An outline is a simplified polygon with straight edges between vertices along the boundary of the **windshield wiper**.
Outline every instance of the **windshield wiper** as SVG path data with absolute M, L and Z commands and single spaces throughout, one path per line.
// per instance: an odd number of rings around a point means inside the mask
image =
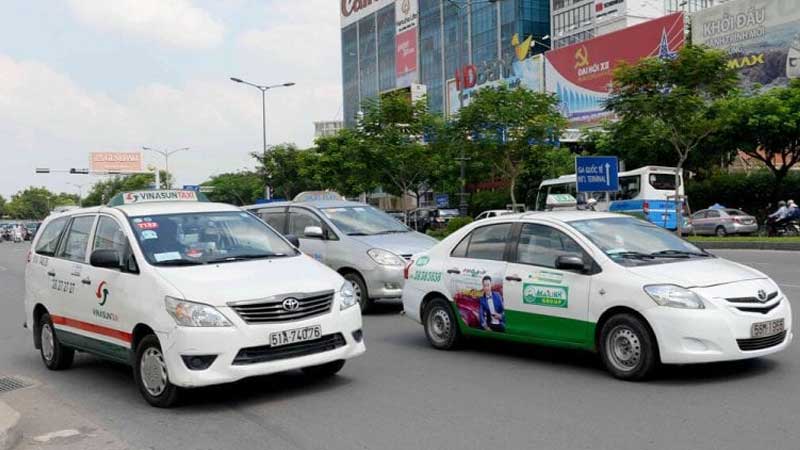
M 350 232 L 352 233 L 347 233 L 348 236 L 369 236 L 372 235 L 367 233 L 361 232 Z
M 383 231 L 374 233 L 376 235 L 394 234 L 401 233 L 405 233 L 410 231 L 408 230 L 387 230 Z
M 621 252 L 617 252 L 608 254 L 609 257 L 616 257 L 634 259 L 655 259 L 655 256 L 639 252 L 633 251 L 625 251 Z
M 238 261 L 244 260 L 263 259 L 281 257 L 287 256 L 283 253 L 272 253 L 270 254 L 251 254 L 233 255 L 219 258 L 207 261 L 208 264 L 220 263 Z
M 174 260 L 170 260 L 158 262 L 154 263 L 154 265 L 163 266 L 187 266 L 202 265 L 203 263 L 201 262 L 182 259 L 176 259 Z
M 692 256 L 703 257 L 710 257 L 711 255 L 705 251 L 701 253 L 688 251 L 670 249 L 651 253 L 651 256 L 660 257 L 683 257 L 688 258 Z

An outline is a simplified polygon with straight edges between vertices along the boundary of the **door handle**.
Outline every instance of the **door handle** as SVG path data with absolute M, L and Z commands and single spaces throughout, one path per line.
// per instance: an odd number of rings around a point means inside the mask
M 522 280 L 523 279 L 518 276 L 506 276 L 505 279 L 506 281 L 521 282 Z
M 86 285 L 91 285 L 91 279 L 87 277 L 87 278 L 82 279 L 81 282 Z
M 51 271 L 53 270 L 47 272 L 47 274 L 48 276 L 55 277 L 56 274 L 55 271 Z
M 461 272 L 460 270 L 456 269 L 448 269 L 447 272 L 449 274 L 460 274 Z

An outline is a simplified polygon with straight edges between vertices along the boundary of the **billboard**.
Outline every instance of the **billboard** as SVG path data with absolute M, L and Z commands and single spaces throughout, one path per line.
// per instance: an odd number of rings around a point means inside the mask
M 340 11 L 341 27 L 344 28 L 377 11 L 383 7 L 389 5 L 396 0 L 340 0 Z
M 486 61 L 480 64 L 467 65 L 456 72 L 455 78 L 448 80 L 445 110 L 449 115 L 455 114 L 461 106 L 461 100 L 459 96 L 463 96 L 463 102 L 464 106 L 468 105 L 475 94 L 479 89 L 504 83 L 512 87 L 522 86 L 538 92 L 544 91 L 544 57 L 540 54 L 530 56 L 530 50 L 533 37 L 531 36 L 521 41 L 518 35 L 513 35 L 511 43 L 515 51 L 504 60 Z
M 715 7 L 699 11 L 692 15 L 692 42 L 726 50 L 730 53 L 729 66 L 738 70 L 746 88 L 756 83 L 769 87 L 787 84 L 789 78 L 800 78 L 800 6 L 797 0 L 734 0 Z
M 597 24 L 619 18 L 623 18 L 625 16 L 626 8 L 625 0 L 594 0 L 595 20 L 595 24 Z
M 395 59 L 397 87 L 405 87 L 409 86 L 417 80 L 418 42 L 418 32 L 419 10 L 418 0 L 398 0 L 395 7 L 396 23 L 396 43 L 395 47 L 396 55 Z
M 101 172 L 142 172 L 142 156 L 140 152 L 92 152 L 90 155 L 90 170 Z
M 545 68 L 546 90 L 557 94 L 560 100 L 559 109 L 570 121 L 573 126 L 586 126 L 596 124 L 612 115 L 604 109 L 609 94 L 613 71 L 622 62 L 635 63 L 643 58 L 654 56 L 665 58 L 674 57 L 675 52 L 684 45 L 684 22 L 682 13 L 675 13 L 585 41 L 545 53 Z

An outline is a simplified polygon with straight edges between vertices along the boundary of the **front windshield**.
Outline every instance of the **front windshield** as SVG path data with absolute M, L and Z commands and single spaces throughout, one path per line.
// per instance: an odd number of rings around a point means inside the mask
M 380 234 L 403 233 L 409 232 L 410 229 L 387 214 L 370 206 L 360 206 L 329 208 L 322 209 L 322 211 L 328 219 L 332 221 L 343 233 L 353 236 L 375 235 Z
M 441 209 L 439 212 L 440 216 L 445 217 L 455 217 L 459 215 L 459 210 L 457 209 Z
M 655 264 L 697 257 L 710 257 L 710 254 L 660 227 L 633 217 L 616 217 L 610 218 L 583 220 L 568 223 L 591 241 L 613 260 L 618 263 L 625 266 Z
M 143 253 L 150 264 L 164 266 L 194 265 L 291 256 L 298 254 L 293 247 L 272 230 L 250 214 L 243 212 L 228 211 L 142 216 L 130 218 L 130 222 Z

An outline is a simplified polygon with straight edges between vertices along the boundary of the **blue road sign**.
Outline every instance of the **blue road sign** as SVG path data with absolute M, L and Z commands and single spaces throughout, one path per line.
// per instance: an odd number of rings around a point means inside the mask
M 200 192 L 200 186 L 198 185 L 183 185 L 183 190 L 190 191 Z
M 618 167 L 618 161 L 617 157 L 609 156 L 602 156 L 598 157 L 576 157 L 576 168 L 577 192 L 615 192 L 619 190 Z
M 436 194 L 435 197 L 435 201 L 437 208 L 445 208 L 449 207 L 449 195 L 447 194 Z

